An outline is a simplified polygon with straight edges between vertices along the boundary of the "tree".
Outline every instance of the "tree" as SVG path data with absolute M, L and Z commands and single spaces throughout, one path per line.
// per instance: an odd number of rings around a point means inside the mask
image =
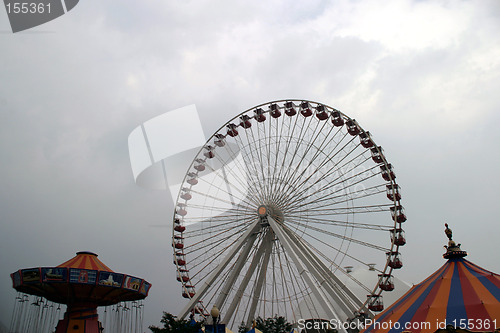
M 171 333 L 175 332 L 180 333 L 180 332 L 185 333 L 198 333 L 201 327 L 201 323 L 197 323 L 183 319 L 177 319 L 176 316 L 166 312 L 164 312 L 161 321 L 162 325 L 163 323 L 163 328 L 151 325 L 149 328 L 153 333 Z
M 260 317 L 257 318 L 255 322 L 255 327 L 260 330 L 264 333 L 289 333 L 292 329 L 292 324 L 288 323 L 285 318 L 281 316 L 275 315 L 274 317 L 270 317 L 265 320 Z M 242 323 L 239 327 L 238 333 L 245 333 L 251 329 L 246 327 Z

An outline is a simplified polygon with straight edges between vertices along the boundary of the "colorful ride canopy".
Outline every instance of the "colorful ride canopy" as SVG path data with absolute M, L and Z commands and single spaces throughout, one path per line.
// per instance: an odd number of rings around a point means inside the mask
M 125 301 L 134 301 L 144 299 L 148 294 L 151 284 L 144 279 L 124 274 L 114 272 L 97 258 L 97 254 L 90 252 L 78 252 L 75 257 L 55 267 L 42 267 L 22 269 L 11 274 L 13 286 L 17 291 L 32 295 L 41 296 L 53 302 L 70 305 L 84 302 L 99 306 L 111 305 Z
M 471 331 L 493 331 L 500 326 L 500 275 L 486 270 L 474 264 L 460 256 L 452 256 L 445 264 L 423 282 L 414 286 L 401 298 L 374 319 L 370 326 L 366 328 L 365 333 L 379 333 L 386 332 L 395 333 L 405 331 L 410 331 L 414 333 L 427 332 L 434 332 L 440 329 L 445 329 L 447 325 Z

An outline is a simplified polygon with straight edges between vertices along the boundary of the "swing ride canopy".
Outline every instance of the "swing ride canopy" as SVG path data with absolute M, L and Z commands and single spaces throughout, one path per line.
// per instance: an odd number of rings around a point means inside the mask
M 466 253 L 449 236 L 450 240 L 447 251 L 443 256 L 447 261 L 444 265 L 422 282 L 414 286 L 401 298 L 374 319 L 375 323 L 366 329 L 363 333 L 383 333 L 388 332 L 395 333 L 404 331 L 413 333 L 434 332 L 449 325 L 453 326 L 458 329 L 465 329 L 476 332 L 493 331 L 500 326 L 500 275 L 486 270 L 465 259 Z
M 151 284 L 143 279 L 113 271 L 98 259 L 95 253 L 83 251 L 77 253 L 75 257 L 55 267 L 42 267 L 21 269 L 11 274 L 13 286 L 17 291 L 45 298 L 53 302 L 64 304 L 89 303 L 98 306 L 112 305 L 120 302 L 141 300 L 147 297 Z

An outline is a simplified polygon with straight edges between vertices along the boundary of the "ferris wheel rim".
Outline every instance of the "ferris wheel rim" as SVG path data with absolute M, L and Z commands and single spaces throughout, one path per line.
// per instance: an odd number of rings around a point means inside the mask
M 244 116 L 249 114 L 253 111 L 266 106 L 289 102 L 296 103 L 294 102 L 302 103 L 306 102 L 316 106 L 321 105 L 326 107 L 330 110 L 337 111 L 345 122 L 352 120 L 362 133 L 369 133 L 358 124 L 354 118 L 351 118 L 342 112 L 323 103 L 301 99 L 288 99 L 286 100 L 277 100 L 260 104 L 244 111 L 235 116 L 225 123 L 217 130 L 214 133 L 199 150 L 192 162 L 181 184 L 185 184 L 189 178 L 189 170 L 193 170 L 196 163 L 196 158 L 202 155 L 207 146 L 226 128 L 235 121 Z M 172 244 L 174 248 L 174 262 L 176 266 L 178 278 L 185 269 L 186 265 L 182 265 L 176 258 L 175 246 L 178 235 L 175 230 L 177 215 L 177 211 L 174 215 L 174 226 L 172 230 Z M 396 210 L 400 205 L 400 199 L 394 195 L 396 187 L 399 188 L 393 177 L 389 175 L 389 179 L 387 186 L 392 188 L 393 197 L 392 206 Z M 391 169 L 391 164 L 387 161 L 382 153 L 381 147 L 375 144 L 374 149 L 383 156 L 381 163 L 375 165 L 382 166 L 387 169 Z M 387 259 L 384 266 L 381 271 L 383 276 L 390 275 L 395 268 L 389 266 L 389 259 Z M 377 298 L 383 292 L 376 282 L 374 287 L 369 294 Z M 396 244 L 392 239 L 388 253 L 399 253 L 399 249 L 400 245 Z M 183 281 L 181 277 L 182 287 L 185 293 L 191 287 L 195 288 L 196 284 L 189 284 L 191 281 Z M 180 190 L 177 197 L 176 204 L 176 210 L 182 200 L 181 196 L 182 190 Z M 392 227 L 395 231 L 401 223 L 394 219 Z M 363 308 L 369 303 L 369 298 L 363 304 Z M 267 114 L 271 111 L 266 111 L 266 116 Z M 301 116 L 296 114 L 296 117 Z M 280 116 L 285 117 L 285 115 Z

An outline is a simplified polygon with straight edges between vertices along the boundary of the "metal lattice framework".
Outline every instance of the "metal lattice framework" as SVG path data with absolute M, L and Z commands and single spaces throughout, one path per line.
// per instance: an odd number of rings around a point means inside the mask
M 392 165 L 386 160 L 381 147 L 376 145 L 369 132 L 364 130 L 357 122 L 336 109 L 319 103 L 302 100 L 282 100 L 259 105 L 241 113 L 222 126 L 207 142 L 194 159 L 181 186 L 175 208 L 173 234 L 174 262 L 177 268 L 177 280 L 181 282 L 183 296 L 190 300 L 178 316 L 184 318 L 193 312 L 208 317 L 208 311 L 214 304 L 221 310 L 223 322 L 233 327 L 244 323 L 248 325 L 258 316 L 265 318 L 279 314 L 291 322 L 301 319 L 336 319 L 343 321 L 362 313 L 368 315 L 383 308 L 381 292 L 393 290 L 392 271 L 402 266 L 399 249 L 405 242 L 402 224 L 406 219 Z M 368 266 L 378 263 L 379 278 L 368 286 L 356 280 L 342 267 L 350 266 Z M 348 287 L 353 283 L 365 293 L 361 298 Z

